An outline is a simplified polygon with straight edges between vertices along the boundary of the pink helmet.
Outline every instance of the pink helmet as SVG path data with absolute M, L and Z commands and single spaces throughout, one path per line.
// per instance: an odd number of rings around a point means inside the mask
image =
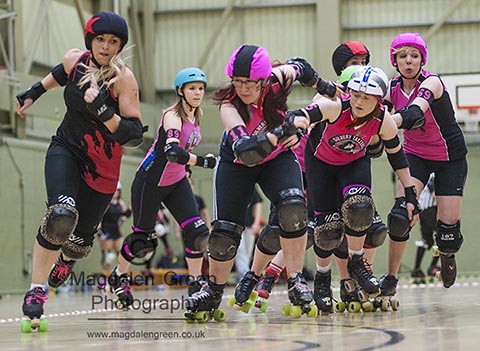
M 393 66 L 396 66 L 395 60 L 395 56 L 394 52 L 398 49 L 405 46 L 411 46 L 419 50 L 422 56 L 422 65 L 425 65 L 427 61 L 428 51 L 427 46 L 425 42 L 419 33 L 413 32 L 415 33 L 404 33 L 400 34 L 391 42 L 390 49 L 390 59 Z
M 272 71 L 269 55 L 265 48 L 252 45 L 246 45 L 242 45 L 233 52 L 225 69 L 225 73 L 230 77 L 236 76 L 237 77 L 242 77 L 254 80 L 269 78 Z

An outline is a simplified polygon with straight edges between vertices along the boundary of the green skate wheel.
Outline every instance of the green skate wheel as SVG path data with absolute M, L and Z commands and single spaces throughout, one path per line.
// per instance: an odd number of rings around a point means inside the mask
M 225 320 L 226 319 L 226 315 L 224 311 L 222 310 L 215 310 L 213 313 L 213 319 L 218 322 L 221 322 Z
M 244 303 L 239 309 L 241 311 L 245 313 L 249 313 L 250 308 L 251 310 L 252 304 L 248 301 Z
M 196 319 L 198 322 L 199 323 L 206 323 L 209 319 L 209 312 L 207 311 L 201 311 L 196 313 Z
M 45 318 L 41 318 L 39 323 L 38 330 L 40 332 L 44 332 L 48 331 L 48 320 Z
M 252 290 L 251 295 L 250 293 L 249 299 L 248 301 L 252 302 L 254 304 L 256 301 L 258 297 L 258 292 L 256 290 Z
M 310 311 L 307 313 L 307 317 L 317 317 L 318 315 L 318 307 L 316 305 L 312 305 L 309 307 L 311 307 Z
M 345 302 L 341 301 L 340 302 L 336 302 L 334 305 L 334 308 L 335 312 L 343 313 L 345 311 L 346 307 L 346 306 Z
M 374 308 L 372 303 L 369 301 L 367 301 L 362 303 L 362 310 L 365 312 L 373 312 Z
M 260 306 L 259 308 L 262 313 L 265 313 L 268 307 L 268 303 L 266 301 L 262 301 L 260 302 Z
M 394 299 L 392 299 L 391 302 L 391 306 L 393 311 L 397 311 L 399 307 L 399 304 L 398 300 Z
M 300 318 L 303 312 L 301 307 L 299 306 L 292 306 L 290 309 L 290 316 L 293 318 Z
M 356 313 L 360 312 L 361 308 L 361 304 L 359 302 L 355 301 L 351 302 L 350 302 L 348 306 L 348 311 L 351 313 Z
M 291 308 L 292 306 L 288 304 L 284 304 L 286 305 L 282 305 L 282 314 L 288 316 L 290 315 Z
M 21 332 L 24 333 L 31 333 L 31 320 L 27 319 L 22 319 L 21 322 Z
M 234 296 L 230 297 L 227 303 L 228 306 L 233 307 L 235 304 L 236 300 Z
M 184 316 L 184 323 L 188 324 L 192 324 L 196 321 L 194 320 L 193 320 L 190 318 L 186 316 Z

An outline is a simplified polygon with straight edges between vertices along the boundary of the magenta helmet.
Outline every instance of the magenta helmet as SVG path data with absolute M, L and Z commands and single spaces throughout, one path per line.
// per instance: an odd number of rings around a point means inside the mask
M 265 79 L 270 77 L 272 69 L 268 53 L 265 48 L 257 46 L 243 44 L 233 52 L 225 69 L 225 73 L 230 77 L 244 77 L 252 80 Z
M 391 42 L 390 49 L 390 53 L 391 65 L 396 66 L 395 60 L 395 56 L 394 52 L 398 49 L 405 46 L 410 46 L 415 48 L 419 50 L 422 56 L 422 65 L 425 65 L 427 61 L 428 51 L 427 46 L 425 42 L 419 33 L 413 32 L 415 33 L 404 33 L 400 34 Z

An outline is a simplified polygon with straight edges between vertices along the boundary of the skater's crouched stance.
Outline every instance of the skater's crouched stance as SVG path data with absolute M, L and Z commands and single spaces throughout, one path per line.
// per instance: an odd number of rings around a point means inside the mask
M 85 43 L 87 51 L 73 49 L 66 53 L 61 63 L 39 82 L 17 96 L 17 112 L 22 118 L 26 109 L 46 91 L 59 86 L 64 86 L 64 97 L 67 111 L 48 149 L 45 164 L 45 176 L 48 201 L 48 208 L 40 226 L 34 247 L 33 258 L 32 284 L 24 299 L 23 314 L 33 320 L 32 327 L 37 324 L 35 319 L 41 317 L 46 297 L 44 287 L 48 276 L 49 287 L 58 287 L 68 278 L 75 261 L 84 258 L 90 254 L 98 225 L 117 187 L 123 146 L 135 147 L 141 144 L 145 129 L 141 122 L 137 82 L 132 72 L 118 56 L 128 40 L 128 28 L 124 19 L 115 13 L 99 12 L 88 21 L 85 31 Z M 30 326 L 27 321 L 26 325 L 24 332 Z

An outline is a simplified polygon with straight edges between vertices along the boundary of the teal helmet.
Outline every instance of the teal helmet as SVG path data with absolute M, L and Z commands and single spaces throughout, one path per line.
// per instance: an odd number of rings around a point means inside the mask
M 178 89 L 183 87 L 184 84 L 191 82 L 203 82 L 207 87 L 207 81 L 205 73 L 201 69 L 194 67 L 191 67 L 180 70 L 176 75 L 174 85 L 175 83 L 175 91 L 178 95 Z

